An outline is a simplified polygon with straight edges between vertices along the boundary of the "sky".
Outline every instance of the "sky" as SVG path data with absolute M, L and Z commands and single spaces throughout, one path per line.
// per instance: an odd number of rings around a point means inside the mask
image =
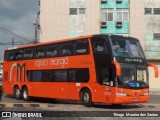
M 34 31 L 35 29 L 33 23 L 34 23 L 36 19 L 37 13 L 39 10 L 38 0 L 0 0 L 0 38 L 0 43 L 11 43 L 12 39 L 13 38 L 14 38 L 14 42 L 26 43 L 34 40 Z M 0 44 L 0 59 L 2 59 L 4 47 L 11 47 L 7 45 L 4 45 L 6 46 Z M 14 33 L 19 36 L 15 36 L 3 30 L 3 28 L 6 28 L 5 29 Z M 20 36 L 22 37 L 17 37 Z M 2 29 L 1 27 L 3 27 Z

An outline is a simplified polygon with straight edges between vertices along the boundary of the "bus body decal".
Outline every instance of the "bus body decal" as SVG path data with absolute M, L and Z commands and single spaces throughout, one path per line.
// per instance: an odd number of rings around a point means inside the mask
M 10 73 L 10 83 L 12 80 L 11 81 L 12 77 L 12 72 L 14 67 L 18 68 L 16 67 L 17 65 L 17 63 L 15 63 L 11 66 Z
M 35 66 L 37 66 L 39 68 L 44 67 L 49 65 L 54 66 L 61 65 L 61 68 L 64 68 L 66 64 L 67 65 L 69 62 L 69 61 L 68 57 L 64 57 L 66 58 L 61 58 L 51 59 L 50 61 L 46 60 L 36 60 L 35 62 Z
M 21 65 L 17 63 L 15 63 L 11 66 L 10 73 L 10 81 L 12 81 L 12 76 L 13 68 L 16 67 L 16 81 L 18 81 L 18 68 L 20 71 L 20 81 L 22 81 L 22 71 L 24 67 L 24 75 L 23 79 L 24 77 L 23 81 L 25 81 L 25 70 L 26 64 L 24 63 Z

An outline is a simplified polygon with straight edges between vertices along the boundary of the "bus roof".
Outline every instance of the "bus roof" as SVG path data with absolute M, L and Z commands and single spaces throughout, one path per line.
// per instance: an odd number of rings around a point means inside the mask
M 11 50 L 21 48 L 31 47 L 43 45 L 49 44 L 62 42 L 75 40 L 80 39 L 86 38 L 97 37 L 101 36 L 102 37 L 114 37 L 127 38 L 131 39 L 138 40 L 138 39 L 132 37 L 128 37 L 120 35 L 116 35 L 102 34 L 95 34 L 93 35 L 79 36 L 80 37 L 70 38 L 58 40 L 55 40 L 46 42 L 42 42 L 35 44 L 29 44 L 21 46 L 8 48 L 4 50 Z
M 75 40 L 80 39 L 86 38 L 90 38 L 94 35 L 89 35 L 85 36 L 81 36 L 73 38 L 69 38 L 57 40 L 50 41 L 46 42 L 42 42 L 35 44 L 29 44 L 21 46 L 13 47 L 4 49 L 7 50 L 11 50 L 21 48 L 31 47 L 43 45 L 49 44 L 62 42 Z

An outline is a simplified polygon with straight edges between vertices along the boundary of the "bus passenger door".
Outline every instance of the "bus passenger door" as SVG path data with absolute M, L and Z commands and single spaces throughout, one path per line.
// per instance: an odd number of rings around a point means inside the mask
M 104 97 L 106 101 L 109 101 L 111 94 L 110 85 L 111 87 L 112 76 L 113 72 L 112 74 L 112 65 L 111 50 L 109 48 L 109 40 L 108 42 L 106 38 L 99 36 L 101 37 L 95 37 L 91 38 L 93 52 L 95 64 L 96 74 L 97 81 L 101 86 L 99 90 L 99 92 L 103 95 L 104 95 L 101 99 L 105 100 L 104 99 Z

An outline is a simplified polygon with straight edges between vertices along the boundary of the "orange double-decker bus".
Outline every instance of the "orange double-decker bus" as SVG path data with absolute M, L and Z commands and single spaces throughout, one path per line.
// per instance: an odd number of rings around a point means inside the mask
M 39 97 L 52 98 L 72 100 L 81 100 L 85 106 L 91 106 L 95 102 L 100 102 L 110 104 L 144 103 L 148 101 L 149 97 L 149 82 L 148 75 L 149 75 L 147 67 L 150 66 L 154 68 L 155 72 L 155 77 L 158 77 L 158 68 L 153 64 L 148 64 L 145 57 L 139 41 L 136 38 L 119 36 L 115 35 L 91 35 L 89 36 L 83 36 L 71 39 L 67 39 L 44 43 L 40 43 L 36 44 L 23 46 L 19 47 L 11 48 L 5 50 L 3 66 L 3 89 L 6 94 L 12 94 L 18 99 L 29 100 L 30 97 Z

